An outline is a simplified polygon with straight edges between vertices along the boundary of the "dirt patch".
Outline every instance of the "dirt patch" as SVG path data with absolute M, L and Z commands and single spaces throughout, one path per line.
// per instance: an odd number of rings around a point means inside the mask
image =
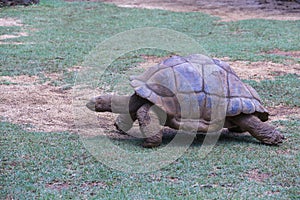
M 159 0 L 151 0 L 147 1 L 139 0 L 102 0 L 105 2 L 113 3 L 121 7 L 139 8 L 154 9 L 160 9 L 173 11 L 178 12 L 203 12 L 212 15 L 220 17 L 224 21 L 236 21 L 240 20 L 257 18 L 260 19 L 287 20 L 300 20 L 300 4 L 294 1 L 281 1 L 267 0 L 263 1 L 255 0 L 213 0 L 209 1 L 199 0 L 167 0 L 163 1 Z M 93 1 L 98 1 L 96 0 L 90 0 Z
M 109 132 L 112 128 L 116 114 L 108 113 L 97 114 L 97 113 L 89 111 L 85 106 L 86 102 L 92 97 L 101 93 L 100 90 L 88 88 L 64 87 L 65 86 L 57 87 L 52 85 L 50 81 L 62 79 L 62 75 L 57 73 L 53 74 L 47 74 L 44 76 L 51 79 L 47 82 L 39 85 L 40 79 L 36 76 L 30 76 L 24 75 L 12 77 L 6 76 L 0 77 L 0 94 L 0 119 L 3 121 L 8 121 L 17 124 L 22 125 L 24 129 L 31 131 L 54 132 L 61 132 L 65 131 L 74 132 L 85 129 L 83 134 L 90 135 L 95 135 L 99 134 L 99 130 L 113 136 L 118 134 L 115 132 Z M 81 67 L 75 67 L 74 70 L 76 70 Z
M 0 78 L 0 82 L 7 82 L 13 84 L 18 84 L 22 85 L 25 84 L 29 84 L 31 85 L 37 82 L 39 78 L 40 77 L 35 76 L 21 75 L 19 76 L 12 76 L 14 77 L 8 76 L 1 76 Z
M 22 85 L 0 85 L 1 97 L 0 96 L 1 101 L 0 108 L 2 118 L 13 123 L 25 125 L 29 130 L 50 132 L 53 131 L 66 131 L 72 129 L 73 125 L 73 118 L 71 114 L 72 112 L 72 105 L 71 107 L 72 100 L 70 97 L 70 91 L 64 91 L 57 87 L 55 87 L 45 84 L 39 85 L 28 82 L 23 82 Z
M 0 35 L 0 40 L 0 44 L 14 44 L 16 45 L 25 44 L 21 42 L 5 42 L 1 41 L 1 40 L 12 39 L 18 38 L 21 37 L 28 36 L 28 33 L 24 32 L 18 32 L 20 33 L 12 34 L 8 34 Z
M 72 129 L 73 120 L 71 114 L 71 104 L 70 91 L 64 91 L 57 87 L 52 86 L 48 83 L 42 84 L 38 84 L 38 76 L 29 76 L 23 75 L 13 77 L 3 76 L 0 78 L 0 82 L 9 83 L 0 85 L 0 90 L 1 94 L 0 101 L 0 110 L 2 119 L 18 124 L 26 125 L 29 130 L 42 131 L 66 131 Z
M 145 61 L 146 62 L 139 63 L 137 67 L 137 68 L 145 70 L 152 66 L 156 65 L 169 57 L 170 56 L 164 57 L 148 56 L 142 56 L 142 57 Z
M 52 190 L 58 190 L 58 191 L 69 188 L 70 186 L 70 184 L 66 182 L 62 182 L 57 181 L 49 183 L 48 183 L 45 185 L 47 189 L 48 188 Z
M 300 58 L 300 51 L 291 51 L 287 52 L 279 50 L 280 49 L 276 49 L 271 51 L 269 51 L 265 53 L 270 54 L 284 56 L 292 57 L 296 58 Z
M 11 42 L 13 41 L 9 42 L 4 42 L 0 41 L 0 45 L 20 45 L 25 44 L 22 42 Z M 33 43 L 25 43 L 27 44 L 35 44 Z
M 287 74 L 296 74 L 300 75 L 300 64 L 290 63 L 282 64 L 278 63 L 266 62 L 261 61 L 257 62 L 239 61 L 229 61 L 228 58 L 221 58 L 221 60 L 223 60 L 227 62 L 234 70 L 241 79 L 249 79 L 258 81 L 266 79 L 273 79 L 277 76 L 281 76 Z
M 28 34 L 24 32 L 19 32 L 19 33 L 12 35 L 7 34 L 3 35 L 0 35 L 0 40 L 10 39 L 17 38 L 24 36 L 28 36 Z
M 0 18 L 0 26 L 8 27 L 15 26 L 23 26 L 22 22 L 21 21 L 21 20 L 13 18 Z
M 255 170 L 252 170 L 247 173 L 247 177 L 251 180 L 253 180 L 257 182 L 262 182 L 267 179 L 272 175 L 265 173 L 258 172 L 260 171 L 257 169 L 253 169 Z
M 278 105 L 280 106 L 273 107 L 269 107 L 267 108 L 270 114 L 270 118 L 272 121 L 281 120 L 287 120 L 292 117 L 294 117 L 300 119 L 300 108 L 298 107 L 290 107 L 282 105 Z
M 5 42 L 1 40 L 14 39 L 16 38 L 28 36 L 28 33 L 24 32 L 17 32 L 19 33 L 9 34 L 0 35 L 0 45 L 3 44 L 16 44 L 14 45 L 24 44 L 20 42 L 15 42 L 9 41 L 11 42 Z M 0 28 L 1 26 L 4 27 L 20 26 L 24 26 L 23 25 L 20 20 L 12 18 L 0 18 Z
M 68 188 L 73 186 L 73 184 L 69 182 L 61 181 L 52 181 L 54 182 L 47 183 L 45 186 L 50 189 L 52 190 L 56 190 L 60 191 L 64 189 L 68 189 Z M 82 188 L 93 187 L 97 187 L 106 188 L 107 186 L 108 185 L 104 182 L 96 181 L 92 181 L 90 182 L 85 182 L 79 185 L 75 185 L 78 187 Z

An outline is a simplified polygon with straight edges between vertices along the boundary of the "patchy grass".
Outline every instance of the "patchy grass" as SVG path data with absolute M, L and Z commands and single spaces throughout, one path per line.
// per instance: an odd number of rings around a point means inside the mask
M 30 36 L 3 40 L 9 44 L 2 44 L 0 49 L 1 75 L 15 75 L 24 74 L 37 75 L 44 72 L 66 72 L 66 69 L 76 65 L 80 65 L 86 56 L 97 44 L 114 35 L 123 31 L 144 27 L 152 27 L 167 28 L 184 33 L 198 41 L 211 56 L 223 57 L 227 56 L 234 60 L 247 60 L 251 61 L 264 60 L 271 60 L 277 62 L 284 62 L 287 56 L 264 54 L 274 49 L 285 51 L 298 50 L 300 46 L 298 30 L 300 21 L 243 20 L 236 22 L 218 22 L 218 18 L 200 13 L 179 13 L 159 10 L 135 9 L 127 9 L 101 3 L 82 2 L 53 1 L 43 1 L 39 6 L 6 8 L 1 10 L 0 17 L 8 17 L 20 19 L 25 26 L 19 27 L 0 27 L 0 34 L 12 34 L 21 31 L 26 32 Z M 155 55 L 155 52 L 143 52 L 139 54 Z M 299 62 L 299 59 L 291 58 L 295 62 Z
M 199 159 L 201 145 L 203 137 L 197 139 L 183 156 L 167 167 L 152 173 L 142 174 L 130 174 L 114 171 L 95 160 L 82 144 L 78 136 L 66 133 L 38 133 L 26 132 L 19 127 L 8 123 L 1 123 L 1 177 L 2 187 L 0 195 L 1 199 L 10 197 L 15 199 L 44 198 L 73 198 L 84 199 L 88 198 L 103 199 L 180 199 L 184 198 L 193 199 L 197 198 L 204 199 L 225 199 L 230 198 L 239 199 L 243 198 L 266 199 L 294 199 L 298 198 L 299 173 L 298 169 L 299 153 L 299 137 L 298 130 L 300 123 L 296 120 L 277 122 L 286 127 L 283 131 L 288 138 L 281 147 L 274 147 L 261 145 L 250 136 L 236 137 L 222 136 L 212 152 L 204 159 Z M 119 140 L 118 145 L 128 151 L 136 151 L 143 150 L 141 146 L 136 146 L 142 141 L 138 140 Z
M 276 125 L 280 126 L 287 139 L 281 147 L 273 147 L 260 144 L 250 136 L 222 136 L 213 150 L 205 159 L 199 159 L 203 136 L 196 140 L 183 156 L 167 167 L 152 173 L 142 174 L 129 174 L 115 171 L 96 161 L 84 147 L 78 135 L 66 133 L 27 132 L 18 126 L 4 122 L 0 122 L 0 157 L 1 165 L 0 169 L 1 181 L 0 199 L 171 199 L 299 199 L 299 133 L 300 119 L 294 118 L 284 121 L 274 121 Z M 5 44 L 0 44 L 0 75 L 39 75 L 42 81 L 49 81 L 45 75 L 47 73 L 63 73 L 62 79 L 51 83 L 56 86 L 74 82 L 75 72 L 67 70 L 76 65 L 79 66 L 94 47 L 101 42 L 122 31 L 148 26 L 173 29 L 186 34 L 197 40 L 211 56 L 228 57 L 233 60 L 246 60 L 250 61 L 265 60 L 276 62 L 300 62 L 294 57 L 264 53 L 277 49 L 284 51 L 300 50 L 299 27 L 300 21 L 243 20 L 236 22 L 218 22 L 218 18 L 200 13 L 178 13 L 158 10 L 128 9 L 100 3 L 84 2 L 69 3 L 57 0 L 44 1 L 39 5 L 28 7 L 1 8 L 0 18 L 8 17 L 22 20 L 23 26 L 13 27 L 0 27 L 0 34 L 17 34 L 24 31 L 28 36 L 8 39 L 4 39 Z M 299 76 L 289 74 L 272 80 L 265 80 L 258 82 L 245 80 L 257 89 L 265 103 L 272 106 L 282 104 L 289 106 L 299 106 Z M 140 55 L 166 56 L 170 53 L 159 50 L 142 49 L 136 52 L 130 52 L 122 56 L 111 65 L 104 76 L 100 78 L 99 87 L 104 90 L 117 91 L 116 85 L 125 83 L 123 77 L 138 71 L 132 67 L 143 60 Z M 119 140 L 113 141 L 128 151 L 148 151 L 139 146 L 141 140 Z M 2 81 L 0 85 L 13 85 L 8 81 Z M 170 141 L 166 138 L 165 143 Z
M 263 80 L 259 82 L 254 81 L 246 80 L 245 81 L 254 87 L 260 95 L 265 103 L 267 105 L 271 107 L 282 105 L 295 106 L 300 107 L 300 79 L 299 75 L 293 74 L 287 74 L 287 75 L 275 77 L 275 80 Z

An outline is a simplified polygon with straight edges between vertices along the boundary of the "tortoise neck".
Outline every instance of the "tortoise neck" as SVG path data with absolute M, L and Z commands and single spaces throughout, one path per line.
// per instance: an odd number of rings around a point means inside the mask
M 110 104 L 111 102 L 111 111 L 114 113 L 118 113 L 122 114 L 129 113 L 129 104 L 131 97 L 132 96 L 125 96 L 120 95 L 116 96 L 112 96 L 111 100 Z
M 131 95 L 133 96 L 121 96 L 123 95 L 117 96 L 112 96 L 111 101 L 111 110 L 113 113 L 128 114 L 136 113 L 139 108 L 146 102 L 146 100 L 140 97 L 135 94 Z

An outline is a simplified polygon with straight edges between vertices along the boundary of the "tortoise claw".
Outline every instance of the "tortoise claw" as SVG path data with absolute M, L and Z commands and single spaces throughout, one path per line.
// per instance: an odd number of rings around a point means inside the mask
M 143 147 L 148 148 L 152 148 L 160 146 L 162 142 L 162 129 L 158 134 L 147 138 L 145 138 L 144 143 L 142 145 Z
M 279 131 L 275 130 L 274 131 L 269 137 L 267 137 L 262 139 L 262 141 L 264 144 L 271 145 L 278 145 L 282 144 L 284 139 L 285 139 L 284 135 L 282 135 Z
M 160 146 L 161 143 L 159 142 L 156 143 L 152 142 L 148 142 L 146 141 L 141 145 L 145 148 L 154 148 Z

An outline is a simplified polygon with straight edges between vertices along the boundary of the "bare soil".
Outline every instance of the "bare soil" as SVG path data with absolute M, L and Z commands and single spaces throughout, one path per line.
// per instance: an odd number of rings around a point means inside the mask
M 66 131 L 71 129 L 73 124 L 72 109 L 72 101 L 70 91 L 64 91 L 57 87 L 52 86 L 48 84 L 37 84 L 38 77 L 31 77 L 23 75 L 18 77 L 1 77 L 1 81 L 9 82 L 9 85 L 0 85 L 0 90 L 1 94 L 0 99 L 0 108 L 1 116 L 5 121 L 9 121 L 18 124 L 24 125 L 30 130 L 50 132 L 53 131 Z
M 281 76 L 287 74 L 296 74 L 300 75 L 300 64 L 291 63 L 283 64 L 268 62 L 254 62 L 250 63 L 246 61 L 227 61 L 230 65 L 239 76 L 242 79 L 249 79 L 258 81 L 266 79 L 272 79 L 277 76 Z
M 13 18 L 0 18 L 0 26 L 8 27 L 15 26 L 23 26 L 22 22 L 21 21 L 21 20 Z
M 266 179 L 268 179 L 271 175 L 267 173 L 262 173 L 257 169 L 253 169 L 255 170 L 252 170 L 247 173 L 247 177 L 251 180 L 258 182 L 262 182 Z
M 139 0 L 101 0 L 105 2 L 113 3 L 121 7 L 141 8 L 152 9 L 160 9 L 173 11 L 178 12 L 198 12 L 200 11 L 212 15 L 220 17 L 222 21 L 236 21 L 240 20 L 257 18 L 262 19 L 287 20 L 300 20 L 300 4 L 294 1 L 285 1 L 265 0 L 265 3 L 259 3 L 263 1 L 255 0 L 212 0 L 208 1 L 200 0 L 151 0 L 147 1 Z M 98 1 L 96 0 L 89 0 L 92 1 Z
M 7 42 L 3 40 L 17 38 L 21 37 L 25 37 L 28 36 L 28 33 L 24 32 L 19 32 L 12 34 L 8 34 L 0 35 L 0 45 L 3 44 L 23 44 L 19 42 Z M 21 20 L 13 18 L 0 18 L 0 27 L 4 27 L 21 26 L 19 27 L 23 26 Z
M 19 33 L 12 35 L 7 34 L 1 35 L 0 36 L 0 40 L 10 39 L 17 38 L 23 36 L 27 36 L 29 35 L 25 32 L 19 32 Z

